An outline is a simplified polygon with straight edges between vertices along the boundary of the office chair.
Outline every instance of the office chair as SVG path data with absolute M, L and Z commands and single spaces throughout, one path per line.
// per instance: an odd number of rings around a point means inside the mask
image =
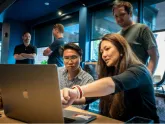
M 83 69 L 91 75 L 94 79 L 95 80 L 99 79 L 98 78 L 97 69 L 97 62 L 93 62 L 87 61 L 88 62 L 83 62 Z
M 163 87 L 164 84 L 165 86 L 165 70 L 162 78 L 161 81 L 157 82 L 154 83 L 154 88 L 155 86 L 156 90 L 160 88 L 161 87 L 164 95 L 165 91 Z

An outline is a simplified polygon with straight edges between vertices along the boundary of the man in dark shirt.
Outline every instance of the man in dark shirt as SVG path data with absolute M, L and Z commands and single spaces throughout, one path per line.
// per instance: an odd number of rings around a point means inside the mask
M 54 35 L 56 39 L 54 41 L 48 48 L 44 50 L 43 54 L 44 56 L 48 56 L 48 64 L 55 64 L 59 67 L 60 67 L 64 66 L 63 61 L 63 59 L 61 55 L 60 54 L 60 49 L 64 44 L 63 34 L 64 32 L 64 28 L 62 24 L 56 24 L 55 26 L 54 24 L 53 31 L 53 35 Z
M 133 14 L 133 7 L 131 3 L 126 1 L 115 1 L 112 10 L 113 14 L 115 18 L 117 24 L 122 28 L 120 32 L 119 32 L 122 36 L 126 38 L 132 49 L 137 56 L 143 63 L 143 64 L 147 65 L 148 68 L 151 74 L 153 75 L 157 67 L 158 62 L 159 58 L 159 54 L 156 41 L 152 32 L 146 25 L 138 23 L 133 22 L 132 18 Z
M 17 45 L 14 50 L 14 57 L 16 61 L 16 64 L 34 64 L 34 60 L 36 56 L 37 52 L 35 51 L 37 51 L 35 46 L 30 45 L 31 37 L 30 33 L 29 32 L 25 32 L 27 33 L 24 33 L 22 37 L 23 41 L 23 44 Z

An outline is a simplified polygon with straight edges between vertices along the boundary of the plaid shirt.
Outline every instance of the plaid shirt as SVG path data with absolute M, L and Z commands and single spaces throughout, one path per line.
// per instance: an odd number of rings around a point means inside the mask
M 68 73 L 66 69 L 64 68 L 66 67 L 59 67 L 58 69 L 59 75 L 60 89 L 66 88 L 70 88 L 75 85 L 81 85 L 79 86 L 85 85 L 94 81 L 93 77 L 88 73 L 81 69 L 83 68 L 80 68 L 80 71 L 77 76 L 74 77 L 73 80 L 68 80 Z M 82 108 L 85 106 L 83 105 L 74 105 L 75 107 Z

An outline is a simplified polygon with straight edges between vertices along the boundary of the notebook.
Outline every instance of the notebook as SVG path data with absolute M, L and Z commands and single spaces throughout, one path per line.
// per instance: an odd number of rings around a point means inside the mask
M 76 123 L 87 123 L 97 118 L 95 117 L 97 116 L 86 114 L 80 113 L 73 111 L 64 110 L 62 107 L 60 94 L 59 83 L 58 73 L 57 66 L 52 64 L 53 65 L 25 65 L 21 64 L 11 65 L 7 65 L 1 64 L 0 67 L 0 73 L 1 77 L 0 84 L 0 88 L 2 93 L 2 97 L 4 108 L 5 115 L 8 117 L 19 120 L 24 122 L 33 123 L 52 123 L 56 122 L 61 123 L 65 122 Z

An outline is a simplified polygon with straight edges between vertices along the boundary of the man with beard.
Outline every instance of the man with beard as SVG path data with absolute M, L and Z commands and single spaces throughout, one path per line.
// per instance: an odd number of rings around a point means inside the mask
M 36 56 L 37 52 L 36 47 L 30 44 L 31 38 L 31 34 L 29 32 L 25 32 L 22 37 L 23 41 L 23 44 L 17 45 L 14 50 L 14 57 L 16 61 L 16 64 L 34 64 L 34 60 Z

